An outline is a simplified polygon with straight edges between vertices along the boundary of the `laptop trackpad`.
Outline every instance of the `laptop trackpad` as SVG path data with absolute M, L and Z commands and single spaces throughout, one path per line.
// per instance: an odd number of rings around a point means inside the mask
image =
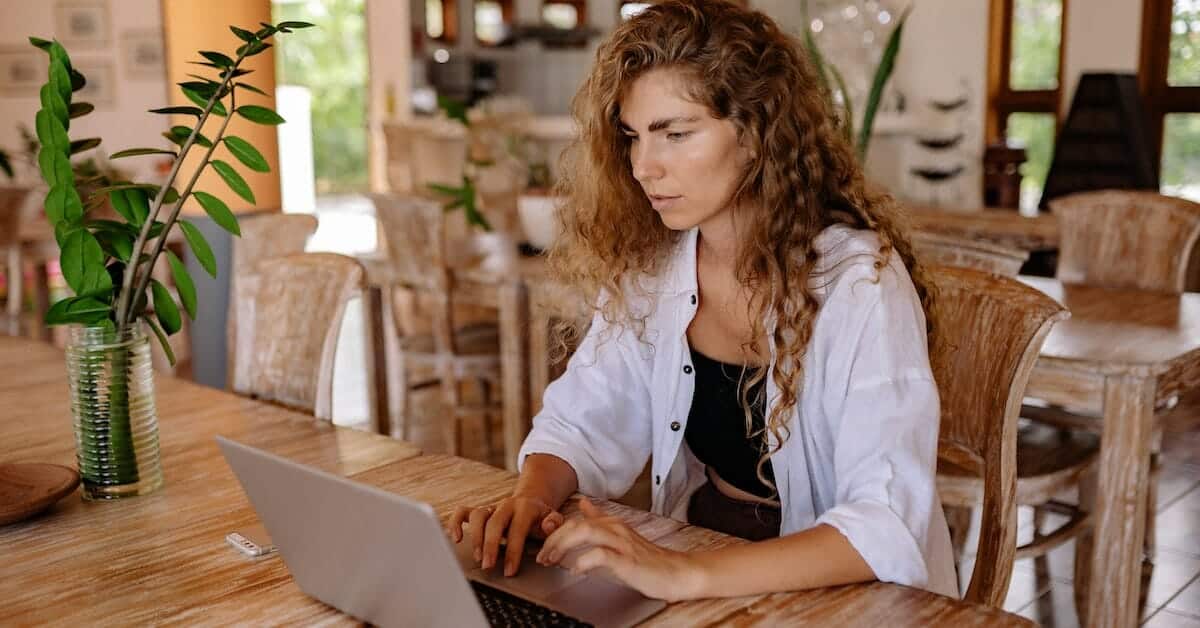
M 633 589 L 602 576 L 593 576 L 557 592 L 547 600 L 547 604 L 584 621 L 598 625 L 625 626 L 634 624 L 666 606 L 665 602 L 648 598 Z
M 526 546 L 518 574 L 512 577 L 503 576 L 503 553 L 507 547 L 500 548 L 501 553 L 496 566 L 487 570 L 480 568 L 474 560 L 472 544 L 465 540 L 455 546 L 456 553 L 465 575 L 470 579 L 480 581 L 505 591 L 543 602 L 547 601 L 552 594 L 583 580 L 584 576 L 572 575 L 567 569 L 539 565 L 535 558 L 541 543 L 531 543 Z

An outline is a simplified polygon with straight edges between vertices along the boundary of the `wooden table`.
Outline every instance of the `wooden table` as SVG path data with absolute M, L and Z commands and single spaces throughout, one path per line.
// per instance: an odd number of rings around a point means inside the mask
M 1059 243 L 1058 220 L 1050 213 L 1041 213 L 1035 216 L 1022 215 L 1015 209 L 986 208 L 970 210 L 953 210 L 931 206 L 907 205 L 906 210 L 913 227 L 919 230 L 946 235 L 987 241 L 1030 252 L 1057 250 Z
M 411 445 L 376 435 L 337 428 L 282 409 L 167 377 L 156 378 L 166 486 L 151 495 L 108 503 L 84 502 L 72 494 L 41 517 L 0 528 L 0 567 L 0 624 L 331 624 L 358 625 L 354 620 L 302 594 L 279 558 L 245 559 L 223 541 L 227 532 L 253 524 L 257 519 L 211 438 L 220 433 L 289 458 L 432 504 L 444 523 L 456 505 L 489 503 L 511 493 L 516 475 L 469 460 L 442 455 L 422 456 Z M 999 626 L 1030 625 L 1023 618 L 901 586 L 878 583 L 804 592 L 673 604 L 645 625 L 778 625 L 783 624 L 925 626 Z M 4 337 L 0 341 L 0 439 L 6 445 L 4 461 L 35 461 L 74 464 L 63 353 L 41 343 Z M 611 503 L 603 505 L 659 544 L 681 550 L 701 550 L 743 541 Z M 572 502 L 565 513 L 579 514 Z
M 1200 385 L 1200 294 L 1170 295 L 1064 285 L 1054 279 L 1021 277 L 1022 281 L 1046 293 L 1070 309 L 1072 318 L 1055 325 L 1047 338 L 1028 385 L 1027 395 L 1102 416 L 1098 491 L 1095 516 L 1095 547 L 1087 605 L 1089 616 L 1095 626 L 1134 626 L 1137 618 L 1145 518 L 1150 467 L 1151 436 L 1155 428 L 1155 407 L 1173 396 Z
M 397 440 L 314 421 L 311 417 L 165 376 L 155 377 L 165 486 L 151 495 L 113 502 L 83 502 L 76 491 L 40 517 L 0 528 L 0 625 L 76 625 L 170 623 L 309 623 L 341 615 L 300 593 L 280 561 L 248 561 L 223 540 L 227 533 L 254 523 L 257 519 L 212 439 L 217 433 L 335 473 L 350 475 L 418 455 L 417 448 Z M 50 345 L 26 339 L 0 338 L 0 462 L 36 461 L 76 466 L 64 354 Z

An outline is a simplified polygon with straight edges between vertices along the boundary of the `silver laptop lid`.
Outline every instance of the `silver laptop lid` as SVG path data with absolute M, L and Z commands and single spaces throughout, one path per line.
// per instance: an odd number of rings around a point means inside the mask
M 217 436 L 218 445 L 277 547 L 289 571 L 303 592 L 362 620 L 381 626 L 471 627 L 488 625 L 460 568 L 455 553 L 430 506 L 356 482 Z

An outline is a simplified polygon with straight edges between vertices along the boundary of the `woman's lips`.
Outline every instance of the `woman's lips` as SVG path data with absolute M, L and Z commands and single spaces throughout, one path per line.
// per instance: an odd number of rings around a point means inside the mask
M 682 197 L 680 196 L 649 195 L 648 196 L 653 208 L 657 211 L 662 211 L 669 208 L 677 202 Z

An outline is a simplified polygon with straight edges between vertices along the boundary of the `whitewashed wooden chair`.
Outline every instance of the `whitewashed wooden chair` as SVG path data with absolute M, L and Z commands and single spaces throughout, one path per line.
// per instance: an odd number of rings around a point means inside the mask
M 246 381 L 249 377 L 250 349 L 253 345 L 255 302 L 253 296 L 258 289 L 257 268 L 263 261 L 304 252 L 306 244 L 318 226 L 318 220 L 314 215 L 271 213 L 246 218 L 240 221 L 241 236 L 233 240 L 232 263 L 229 306 L 227 312 L 226 335 L 227 357 L 227 387 L 233 389 L 233 381 Z
M 957 267 L 972 268 L 1007 276 L 1016 276 L 1029 256 L 1027 251 L 982 241 L 926 232 L 914 232 L 911 237 L 913 246 L 917 256 L 926 264 Z
M 264 260 L 257 265 L 257 278 L 252 297 L 255 304 L 251 338 L 241 341 L 249 344 L 249 365 L 233 382 L 233 392 L 308 412 L 322 420 L 332 420 L 333 371 L 337 341 L 347 304 L 363 290 L 365 273 L 360 263 L 350 257 L 329 253 L 308 253 Z
M 410 391 L 439 385 L 447 416 L 443 429 L 448 451 L 458 455 L 462 445 L 462 418 L 477 415 L 483 419 L 482 433 L 488 457 L 492 456 L 491 422 L 500 412 L 499 400 L 493 398 L 493 391 L 499 390 L 500 357 L 498 328 L 494 321 L 456 327 L 454 317 L 455 305 L 454 276 L 447 261 L 446 246 L 445 212 L 437 201 L 414 196 L 372 195 L 389 250 L 391 283 L 384 297 L 385 313 L 390 329 L 389 363 L 394 366 L 389 389 L 394 395 L 389 401 L 392 414 L 401 416 L 401 438 L 410 439 L 413 417 Z M 427 334 L 399 328 L 391 292 L 397 289 L 408 291 L 422 305 L 431 325 Z M 481 403 L 465 403 L 461 390 L 462 381 L 476 381 L 481 387 Z
M 1028 482 L 1035 490 L 1055 481 L 1047 469 L 1032 470 L 1022 466 L 1018 448 L 1018 420 L 1025 389 L 1045 337 L 1054 323 L 1068 316 L 1064 308 L 1046 295 L 1011 278 L 973 269 L 934 266 L 928 269 L 936 289 L 935 331 L 930 357 L 941 400 L 941 422 L 939 438 L 938 491 L 949 514 L 957 549 L 961 549 L 972 506 L 982 506 L 982 523 L 974 570 L 964 599 L 999 608 L 1003 605 L 1013 567 L 1017 530 L 1016 506 L 1029 499 Z

